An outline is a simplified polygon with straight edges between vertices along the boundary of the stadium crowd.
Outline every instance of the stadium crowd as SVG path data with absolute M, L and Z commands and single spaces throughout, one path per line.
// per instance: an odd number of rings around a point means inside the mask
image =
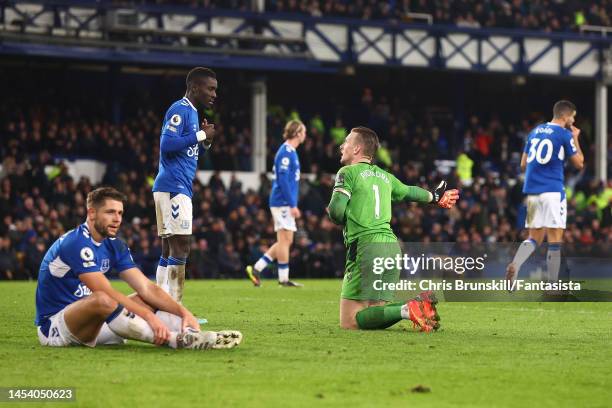
M 610 26 L 612 19 L 612 0 L 591 1 L 569 0 L 486 0 L 482 1 L 468 0 L 358 0 L 354 1 L 344 0 L 265 0 L 265 11 L 284 13 L 296 13 L 318 17 L 345 17 L 366 20 L 391 20 L 403 22 L 424 21 L 415 17 L 413 13 L 423 13 L 431 15 L 435 24 L 443 24 L 474 28 L 493 27 L 551 31 L 566 31 L 575 30 L 584 25 Z M 196 8 L 246 10 L 252 10 L 252 0 L 113 0 L 114 3 L 127 4 L 149 3 L 183 5 Z
M 584 24 L 609 26 L 612 13 L 612 3 L 605 0 L 598 2 L 587 2 L 568 0 L 491 0 L 485 1 L 463 0 L 402 0 L 392 1 L 360 0 L 356 1 L 330 0 L 267 0 L 267 9 L 282 12 L 297 12 L 319 17 L 324 16 L 350 17 L 368 20 L 391 19 L 406 22 L 414 22 L 414 13 L 423 13 L 431 15 L 435 24 L 453 24 L 458 26 L 475 28 L 486 27 L 516 28 L 534 30 L 557 31 L 565 31 L 576 28 Z
M 369 89 L 364 89 L 360 107 L 350 115 L 338 115 L 333 121 L 317 113 L 302 118 L 308 126 L 308 138 L 298 150 L 303 172 L 315 175 L 302 180 L 299 205 L 304 215 L 300 220 L 291 256 L 292 277 L 341 277 L 344 253 L 341 230 L 327 219 L 325 210 L 333 185 L 333 175 L 340 166 L 338 149 L 349 128 L 343 123 L 357 123 L 351 117 L 362 118 L 360 123 L 376 129 L 383 142 L 377 160 L 406 183 L 429 188 L 442 178 L 461 189 L 461 199 L 457 208 L 447 212 L 432 206 L 401 204 L 394 207 L 393 229 L 401 240 L 408 242 L 516 242 L 525 235 L 520 226 L 525 218 L 518 165 L 524 140 L 535 119 L 525 121 L 517 127 L 473 114 L 463 128 L 441 126 L 431 117 L 415 119 L 408 110 L 383 98 L 375 98 Z M 134 258 L 147 274 L 153 274 L 160 254 L 160 242 L 156 235 L 151 185 L 157 170 L 160 113 L 145 112 L 116 126 L 105 120 L 81 117 L 75 109 L 51 112 L 3 110 L 0 180 L 0 279 L 30 279 L 36 277 L 40 262 L 47 248 L 56 238 L 85 220 L 85 196 L 94 187 L 87 178 L 73 179 L 63 161 L 65 157 L 92 157 L 107 163 L 107 169 L 101 184 L 115 186 L 128 197 L 121 235 L 131 247 Z M 194 238 L 187 273 L 192 278 L 241 277 L 245 265 L 256 260 L 276 238 L 268 208 L 270 182 L 264 174 L 258 191 L 246 190 L 236 178 L 227 186 L 216 173 L 205 186 L 196 181 L 194 188 Z M 569 202 L 566 242 L 583 244 L 612 243 L 612 179 L 605 185 L 570 172 L 567 179 Z M 218 135 L 212 149 L 200 158 L 200 168 L 250 170 L 250 130 L 223 126 L 223 116 L 217 119 Z M 271 106 L 268 127 L 269 161 L 281 142 L 280 133 L 286 119 L 301 116 L 297 111 L 284 112 L 279 106 Z M 588 162 L 592 163 L 589 122 L 583 124 L 583 146 Z

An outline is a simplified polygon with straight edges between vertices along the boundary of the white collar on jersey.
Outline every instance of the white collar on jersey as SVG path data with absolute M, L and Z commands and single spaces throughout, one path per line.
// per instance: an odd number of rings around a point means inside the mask
M 86 222 L 82 224 L 84 231 L 84 235 L 92 241 L 92 242 L 95 246 L 99 246 L 103 244 L 94 240 L 90 233 L 89 229 L 87 225 L 87 222 Z
M 283 143 L 286 147 L 289 152 L 295 151 L 295 148 L 292 146 L 291 146 L 287 141 Z
M 561 127 L 561 125 L 551 122 L 547 122 L 546 124 L 548 125 Z
M 193 110 L 197 112 L 197 110 L 191 102 L 187 97 L 188 96 L 184 96 L 183 99 L 187 101 L 187 103 L 191 106 Z

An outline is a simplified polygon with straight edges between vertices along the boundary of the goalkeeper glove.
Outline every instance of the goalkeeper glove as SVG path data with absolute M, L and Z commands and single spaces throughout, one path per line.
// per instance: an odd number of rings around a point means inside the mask
M 433 197 L 432 202 L 437 204 L 441 208 L 449 209 L 453 207 L 459 198 L 459 191 L 456 189 L 446 190 L 447 186 L 446 181 L 441 181 L 439 184 L 431 193 Z

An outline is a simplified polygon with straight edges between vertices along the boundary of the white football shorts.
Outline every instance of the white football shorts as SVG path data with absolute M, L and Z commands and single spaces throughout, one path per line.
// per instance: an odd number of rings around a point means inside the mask
M 567 202 L 560 192 L 547 192 L 539 194 L 527 196 L 527 215 L 525 225 L 526 228 L 566 228 L 567 210 Z
M 192 235 L 192 221 L 193 217 L 192 202 L 191 198 L 183 194 L 170 193 L 166 192 L 153 192 L 154 197 L 158 235 L 163 238 L 175 235 Z
M 103 323 L 97 338 L 90 342 L 82 342 L 72 334 L 66 324 L 64 317 L 64 308 L 61 311 L 50 317 L 50 326 L 46 337 L 39 325 L 37 329 L 39 341 L 42 346 L 61 347 L 76 345 L 84 345 L 90 347 L 94 347 L 97 345 L 125 344 L 125 339 L 117 335 L 108 327 L 107 323 Z
M 270 208 L 274 222 L 274 227 L 275 231 L 284 230 L 295 231 L 297 230 L 296 225 L 295 218 L 291 215 L 290 206 L 283 206 L 281 207 L 270 207 Z

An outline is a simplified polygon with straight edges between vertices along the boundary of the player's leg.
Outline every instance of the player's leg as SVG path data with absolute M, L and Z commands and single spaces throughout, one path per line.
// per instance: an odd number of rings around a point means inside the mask
M 114 333 L 121 338 L 130 339 L 154 344 L 154 333 L 146 321 L 139 316 L 130 312 L 103 292 L 94 292 L 93 294 L 67 307 L 64 312 L 62 318 L 67 334 L 75 337 L 78 342 L 86 345 L 93 346 L 97 343 L 97 339 L 104 324 Z M 172 348 L 201 349 L 211 349 L 232 348 L 239 344 L 243 338 L 240 332 L 234 331 L 210 332 L 188 332 L 182 333 L 175 331 L 171 331 L 168 346 Z M 132 298 L 142 304 L 147 304 L 138 297 Z
M 153 343 L 154 337 L 153 331 L 145 320 L 127 310 L 104 292 L 95 292 L 89 296 L 68 306 L 64 313 L 64 320 L 69 332 L 82 343 L 88 345 L 94 345 L 101 328 L 104 323 L 108 324 L 109 329 L 121 337 L 149 343 Z M 176 334 L 174 332 L 173 341 L 176 347 Z
M 261 274 L 276 258 L 276 253 L 279 246 L 278 242 L 275 242 L 257 261 L 254 265 L 247 265 L 246 270 L 247 275 L 254 285 L 257 287 L 261 286 Z
M 547 260 L 547 276 L 549 281 L 553 282 L 559 280 L 559 275 L 561 263 L 563 235 L 566 227 L 566 219 L 567 215 L 566 206 L 566 198 L 560 193 L 551 193 L 547 200 L 547 212 L 546 235 L 548 243 Z
M 527 198 L 527 216 L 525 226 L 529 232 L 529 237 L 520 244 L 511 263 L 506 267 L 506 279 L 512 282 L 517 279 L 521 267 L 533 253 L 542 242 L 546 232 L 544 228 L 545 219 L 544 214 L 544 208 L 541 195 L 529 195 Z
M 126 340 L 111 330 L 105 321 L 102 326 L 98 335 L 96 338 L 96 345 L 109 345 L 124 344 Z M 178 325 L 174 324 L 173 326 L 169 325 L 177 322 L 169 317 L 169 322 L 164 321 L 160 315 L 167 312 L 158 311 L 156 314 L 168 327 L 171 331 L 180 332 L 181 330 L 181 322 L 179 317 L 168 314 L 168 315 L 178 318 Z M 153 308 L 146 303 L 138 294 L 133 294 L 128 296 L 135 302 L 153 311 Z
M 277 240 L 253 266 L 249 265 L 246 269 L 246 273 L 255 286 L 260 286 L 261 282 L 260 276 L 262 271 L 276 259 L 278 263 L 279 275 L 279 282 L 285 286 L 303 286 L 289 281 L 288 274 L 289 276 L 289 253 L 290 247 L 293 242 L 293 232 L 297 230 L 295 220 L 291 215 L 289 207 L 271 207 L 270 210 L 274 224 L 274 228 L 277 234 Z
M 171 297 L 180 303 L 182 301 L 185 275 L 186 263 L 189 252 L 191 235 L 175 235 L 168 237 L 168 239 L 170 249 L 169 253 L 167 270 L 168 272 L 168 283 L 169 293 Z
M 154 311 L 158 318 L 167 326 L 170 331 L 178 332 L 182 332 L 182 320 L 180 317 L 164 311 L 157 310 L 153 307 L 147 303 L 136 293 L 129 295 L 130 299 L 134 301 L 142 306 L 147 308 L 152 311 Z
M 169 251 L 167 271 L 168 280 L 169 294 L 178 302 L 182 301 L 185 276 L 185 267 L 189 253 L 192 231 L 192 203 L 190 198 L 183 194 L 169 194 L 170 204 L 170 214 L 165 218 L 166 222 L 166 228 Z
M 409 300 L 405 303 L 388 303 L 384 301 L 361 301 L 341 298 L 340 307 L 340 328 L 354 330 L 358 329 L 365 330 L 378 330 L 385 329 L 394 325 L 402 320 L 410 320 L 423 331 L 429 332 L 433 330 L 437 330 L 439 326 L 439 317 L 435 307 L 436 301 L 432 294 L 427 292 L 424 292 L 415 298 Z
M 171 215 L 170 200 L 170 193 L 160 192 L 153 192 L 156 214 L 157 233 L 161 240 L 162 244 L 162 251 L 156 272 L 156 284 L 167 292 L 168 292 L 167 272 L 167 267 L 169 252 L 169 244 L 166 237 L 168 236 L 169 232 L 166 227 L 168 219 Z
M 432 294 L 422 293 L 419 297 L 409 300 L 405 303 L 390 303 L 394 298 L 394 293 L 388 289 L 388 284 L 398 283 L 400 270 L 394 267 L 379 274 L 373 273 L 374 259 L 379 257 L 395 259 L 397 255 L 401 255 L 401 248 L 395 237 L 377 234 L 359 238 L 349 246 L 347 253 L 346 271 L 343 283 L 340 306 L 340 327 L 347 329 L 362 329 L 366 330 L 385 329 L 404 319 L 410 319 L 424 331 L 437 330 L 439 317 L 435 308 L 436 301 Z
M 161 237 L 162 251 L 156 272 L 156 281 L 157 285 L 161 287 L 164 291 L 169 292 L 168 284 L 167 275 L 167 270 L 168 258 L 170 251 L 169 243 L 167 238 Z
M 287 229 L 281 229 L 277 231 L 278 246 L 276 251 L 277 255 L 278 277 L 279 284 L 290 287 L 301 286 L 301 284 L 298 284 L 289 280 L 289 260 L 290 248 L 293 243 L 294 237 L 294 231 Z
M 340 327 L 344 329 L 348 329 L 353 330 L 359 329 L 356 318 L 357 313 L 364 309 L 368 307 L 369 303 L 367 300 L 363 301 L 350 299 L 340 298 Z
M 547 254 L 547 277 L 549 281 L 553 282 L 558 280 L 560 271 L 562 250 L 562 244 L 564 229 L 562 228 L 547 228 L 546 234 L 547 234 L 548 247 Z

